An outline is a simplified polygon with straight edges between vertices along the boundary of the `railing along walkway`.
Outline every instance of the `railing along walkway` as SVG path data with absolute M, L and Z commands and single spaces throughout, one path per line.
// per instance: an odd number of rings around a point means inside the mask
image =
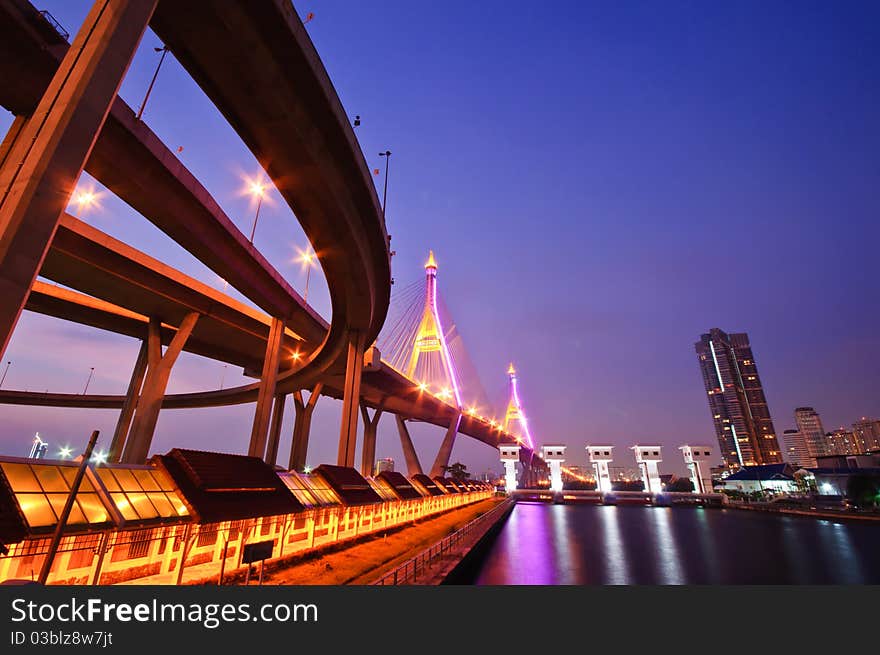
M 441 558 L 455 550 L 462 542 L 476 534 L 488 524 L 494 523 L 514 502 L 512 498 L 508 498 L 484 514 L 472 520 L 453 533 L 403 563 L 376 580 L 372 585 L 400 585 L 412 583 L 431 570 L 433 565 L 438 562 Z

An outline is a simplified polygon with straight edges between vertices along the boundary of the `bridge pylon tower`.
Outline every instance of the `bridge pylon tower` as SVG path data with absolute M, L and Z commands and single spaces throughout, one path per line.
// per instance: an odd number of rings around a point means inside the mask
M 421 319 L 416 334 L 406 371 L 406 375 L 411 379 L 415 379 L 420 358 L 431 353 L 438 353 L 443 377 L 449 382 L 450 392 L 454 398 L 456 406 L 460 409 L 462 405 L 460 386 L 453 364 L 446 338 L 438 311 L 436 279 L 438 266 L 432 249 L 425 265 L 426 279 L 425 296 Z

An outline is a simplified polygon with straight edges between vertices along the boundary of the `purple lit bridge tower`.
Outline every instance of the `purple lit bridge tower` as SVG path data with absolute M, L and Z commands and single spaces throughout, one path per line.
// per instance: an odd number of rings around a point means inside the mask
M 463 418 L 483 422 L 505 442 L 516 442 L 520 432 L 524 434 L 522 445 L 531 452 L 533 445 L 515 387 L 515 374 L 513 378 L 513 398 L 503 421 L 492 418 L 485 392 L 452 318 L 437 288 L 438 263 L 431 250 L 425 265 L 425 278 L 402 289 L 392 300 L 388 321 L 378 341 L 384 362 L 412 381 L 420 394 L 441 400 L 455 410 L 430 472 L 431 477 L 442 476 L 448 466 L 456 435 Z M 410 474 L 420 473 L 421 469 L 405 423 L 417 419 L 396 415 L 402 446 Z M 516 426 L 517 434 L 510 433 L 511 426 Z

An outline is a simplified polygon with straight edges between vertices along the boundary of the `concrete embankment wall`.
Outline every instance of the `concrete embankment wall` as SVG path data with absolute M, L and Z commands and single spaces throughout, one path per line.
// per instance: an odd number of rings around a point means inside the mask
M 468 548 L 461 553 L 458 561 L 436 584 L 450 585 L 461 584 L 473 584 L 486 555 L 502 530 L 515 506 L 516 502 L 510 502 L 507 508 L 492 524 L 487 526 L 482 535 Z

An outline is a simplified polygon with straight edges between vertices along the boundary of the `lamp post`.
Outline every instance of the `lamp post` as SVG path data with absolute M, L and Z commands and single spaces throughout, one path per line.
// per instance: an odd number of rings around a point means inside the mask
M 249 191 L 252 196 L 256 196 L 258 200 L 254 221 L 250 238 L 250 242 L 253 243 L 258 219 L 263 198 L 265 194 L 266 187 L 262 183 L 256 182 L 251 182 Z
M 83 478 L 91 457 L 92 451 L 98 439 L 99 431 L 94 431 L 91 436 L 84 452 L 78 469 L 73 481 L 64 507 L 58 519 L 49 547 L 39 574 L 38 580 L 41 584 L 45 584 L 50 573 L 54 559 L 61 541 L 64 529 Z
M 388 149 L 384 152 L 378 155 L 386 158 L 385 176 L 384 183 L 383 197 L 382 208 L 383 218 L 385 217 L 386 211 L 387 190 L 390 159 L 392 153 Z
M 140 120 L 146 104 L 166 54 L 170 49 L 166 46 L 160 47 L 155 47 L 153 51 L 162 53 L 155 71 L 145 96 L 136 116 L 136 120 Z
M 307 305 L 310 276 L 310 272 L 312 268 L 316 255 L 308 248 L 304 251 L 300 251 L 299 261 L 305 265 L 307 270 L 304 294 L 304 301 Z
M 11 361 L 8 361 L 4 370 L 2 377 L 0 377 L 0 387 L 2 387 L 3 383 L 4 382 L 11 364 Z
M 85 395 L 94 372 L 94 367 L 90 367 L 90 372 L 83 391 L 83 395 Z
M 77 217 L 82 218 L 85 209 L 97 203 L 98 194 L 91 190 L 85 190 L 77 193 L 77 194 L 73 201 L 77 204 Z

